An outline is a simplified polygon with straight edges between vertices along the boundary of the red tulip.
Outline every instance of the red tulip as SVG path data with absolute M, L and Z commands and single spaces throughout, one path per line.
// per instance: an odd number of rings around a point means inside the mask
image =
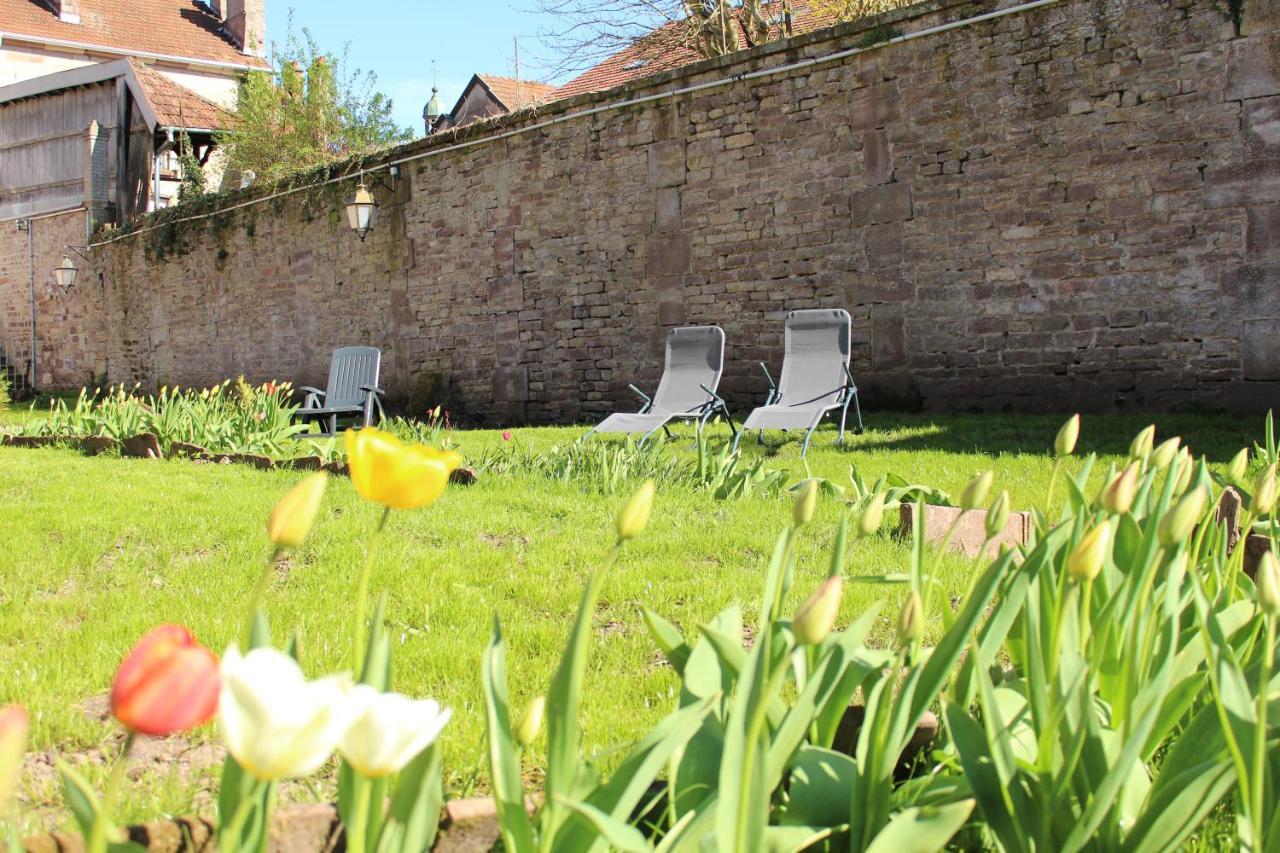
M 505 430 L 502 434 L 502 439 L 507 442 L 512 441 L 512 434 L 509 430 Z
M 163 736 L 193 728 L 208 721 L 216 711 L 220 687 L 220 673 L 217 659 L 212 652 L 198 644 L 186 628 L 176 625 L 162 625 L 146 634 L 123 661 L 116 675 L 111 692 L 111 709 L 114 716 L 130 731 L 153 736 Z

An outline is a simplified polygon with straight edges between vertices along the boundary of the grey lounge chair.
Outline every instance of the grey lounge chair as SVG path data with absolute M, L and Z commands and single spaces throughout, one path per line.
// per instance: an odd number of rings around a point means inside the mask
M 326 390 L 304 385 L 300 390 L 307 393 L 303 406 L 294 415 L 305 422 L 320 420 L 328 429 L 323 435 L 337 434 L 338 418 L 361 418 L 363 426 L 370 426 L 373 421 L 373 413 L 376 406 L 380 422 L 384 416 L 380 396 L 384 393 L 378 385 L 380 368 L 380 350 L 373 347 L 345 347 L 333 351 Z
M 723 369 L 724 331 L 717 326 L 675 328 L 666 338 L 664 372 L 652 399 L 633 384 L 627 387 L 641 397 L 643 404 L 638 413 L 613 413 L 585 435 L 583 439 L 595 432 L 610 433 L 628 433 L 643 432 L 642 445 L 658 428 L 666 431 L 668 423 L 675 419 L 696 420 L 699 431 L 716 412 L 722 412 L 736 436 L 737 432 L 725 403 L 716 393 Z
M 806 429 L 801 456 L 806 454 L 813 433 L 824 415 L 837 409 L 841 412 L 839 444 L 843 442 L 848 405 L 854 403 L 857 420 L 856 432 L 861 434 L 863 427 L 857 392 L 849 366 L 851 350 L 851 322 L 849 314 L 841 309 L 796 310 L 787 315 L 784 325 L 784 355 L 780 386 L 775 386 L 765 365 L 760 363 L 771 389 L 764 405 L 754 410 L 744 423 L 742 432 L 758 429 L 761 442 L 764 429 Z

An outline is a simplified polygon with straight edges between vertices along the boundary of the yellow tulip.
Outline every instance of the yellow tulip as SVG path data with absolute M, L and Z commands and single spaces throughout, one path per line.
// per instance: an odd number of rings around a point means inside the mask
M 1102 505 L 1108 512 L 1119 515 L 1127 513 L 1131 508 L 1136 495 L 1137 485 L 1138 467 L 1137 463 L 1131 463 L 1107 485 L 1102 495 Z
M 843 577 L 838 575 L 826 579 L 811 595 L 796 613 L 792 621 L 792 629 L 799 643 L 806 645 L 816 645 L 826 638 L 832 629 L 838 614 L 843 590 Z
M 1238 483 L 1243 480 L 1247 469 L 1249 452 L 1247 448 L 1243 448 L 1231 460 L 1226 469 L 1226 478 L 1233 483 Z
M 1276 509 L 1278 495 L 1280 497 L 1280 482 L 1277 478 L 1277 464 L 1274 463 L 1259 473 L 1255 480 L 1251 508 L 1253 512 L 1259 516 L 1268 516 Z
M 311 529 L 327 485 L 328 478 L 326 473 L 320 472 L 308 476 L 296 485 L 278 502 L 269 515 L 268 524 L 268 536 L 275 545 L 283 547 L 295 547 L 301 545 Z
M 793 506 L 793 523 L 795 527 L 800 527 L 810 523 L 815 513 L 818 494 L 818 480 L 809 478 L 804 484 Z
M 1275 554 L 1272 550 L 1267 550 L 1262 556 L 1258 564 L 1255 575 L 1255 587 L 1259 604 L 1264 612 L 1272 616 L 1280 615 L 1280 567 Z
M 1006 527 L 1010 514 L 1010 498 L 1007 490 L 1003 490 L 993 503 L 987 513 L 985 521 L 985 532 L 988 538 L 993 539 L 1000 535 Z
M 1079 436 L 1081 421 L 1081 416 L 1077 413 L 1067 420 L 1060 429 L 1055 439 L 1055 454 L 1060 457 L 1073 454 Z
M 345 439 L 351 479 L 358 493 L 367 500 L 392 509 L 412 509 L 432 503 L 441 496 L 452 472 L 460 465 L 462 459 L 457 452 L 440 450 L 421 445 L 407 445 L 391 434 L 372 428 L 348 431 Z
M 1155 426 L 1153 423 L 1141 431 L 1134 439 L 1131 444 L 1129 451 L 1130 458 L 1135 460 L 1140 459 L 1145 459 L 1151 452 L 1154 443 L 1155 431 Z
M 924 617 L 922 600 L 919 593 L 912 589 L 900 612 L 897 624 L 897 636 L 899 645 L 903 647 L 909 646 L 922 640 L 924 635 Z
M 527 747 L 534 742 L 541 730 L 545 712 L 546 696 L 540 695 L 533 699 L 519 720 L 515 732 L 516 741 L 522 747 Z
M 1181 542 L 1189 537 L 1204 514 L 1208 498 L 1207 490 L 1203 487 L 1197 487 L 1182 497 L 1162 518 L 1157 529 L 1157 537 L 1160 544 L 1167 547 Z
M 1171 463 L 1177 454 L 1180 446 L 1181 441 L 1180 437 L 1175 436 L 1161 443 L 1152 453 L 1150 459 L 1151 466 L 1157 469 L 1163 469 Z
M 631 497 L 618 515 L 616 521 L 617 534 L 619 541 L 631 539 L 639 535 L 646 527 L 650 517 L 655 490 L 655 481 L 648 478 Z
M 869 500 L 858 518 L 857 535 L 861 537 L 870 536 L 877 532 L 883 521 L 885 509 L 884 502 L 886 495 L 882 492 L 877 492 Z
M 986 501 L 994 480 L 994 472 L 988 469 L 976 477 L 967 485 L 961 496 L 960 505 L 965 510 L 975 509 Z
M 1091 581 L 1096 578 L 1101 571 L 1110 548 L 1112 529 L 1109 521 L 1105 521 L 1085 534 L 1068 557 L 1066 567 L 1067 572 L 1072 579 L 1080 582 Z

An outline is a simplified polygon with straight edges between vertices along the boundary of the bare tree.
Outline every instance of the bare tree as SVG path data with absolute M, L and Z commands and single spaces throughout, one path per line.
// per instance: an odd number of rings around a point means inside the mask
M 790 34 L 790 0 L 612 0 L 536 0 L 532 11 L 550 16 L 557 24 L 538 33 L 544 48 L 552 55 L 546 76 L 553 78 L 583 70 L 628 47 L 660 27 L 680 25 L 684 44 L 706 58 L 718 56 Z

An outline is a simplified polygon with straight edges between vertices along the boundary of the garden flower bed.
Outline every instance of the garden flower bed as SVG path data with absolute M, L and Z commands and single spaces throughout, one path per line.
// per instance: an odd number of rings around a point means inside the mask
M 671 481 L 635 487 L 635 474 L 654 461 L 631 455 L 601 458 L 626 469 L 613 481 L 581 480 L 560 464 L 492 463 L 482 491 L 510 478 L 544 517 L 606 500 L 617 511 L 607 548 L 588 526 L 550 522 L 557 562 L 578 567 L 565 585 L 582 591 L 575 615 L 531 635 L 518 616 L 538 606 L 525 579 L 494 601 L 498 617 L 486 646 L 460 668 L 479 676 L 479 702 L 451 700 L 398 719 L 380 708 L 431 701 L 390 694 L 392 661 L 410 658 L 402 588 L 384 600 L 409 525 L 422 535 L 456 520 L 445 483 L 462 458 L 451 450 L 413 448 L 372 430 L 347 439 L 352 488 L 375 512 L 326 493 L 326 474 L 243 473 L 278 485 L 267 536 L 277 554 L 223 611 L 246 614 L 217 665 L 190 632 L 148 634 L 116 675 L 115 717 L 129 731 L 162 733 L 187 728 L 216 713 L 194 686 L 218 683 L 217 732 L 230 751 L 213 823 L 221 849 L 261 849 L 278 779 L 311 775 L 337 750 L 337 812 L 350 848 L 420 849 L 433 843 L 448 775 L 470 769 L 458 751 L 443 751 L 436 736 L 466 725 L 483 727 L 483 776 L 506 849 L 583 849 L 597 842 L 621 849 L 715 845 L 723 849 L 800 848 L 832 841 L 860 849 L 960 846 L 1165 849 L 1209 830 L 1222 803 L 1239 817 L 1231 836 L 1268 843 L 1275 798 L 1269 713 L 1280 692 L 1273 663 L 1280 606 L 1280 564 L 1264 549 L 1253 581 L 1241 571 L 1249 537 L 1235 545 L 1213 510 L 1228 485 L 1241 494 L 1241 532 L 1274 536 L 1277 450 L 1269 429 L 1255 450 L 1213 467 L 1145 431 L 1108 463 L 1075 455 L 1079 424 L 1060 433 L 1051 474 L 1033 485 L 985 473 L 954 489 L 954 519 L 938 544 L 957 537 L 963 518 L 983 513 L 979 554 L 1003 536 L 1021 506 L 1023 538 L 975 564 L 927 543 L 927 524 L 913 524 L 905 543 L 882 535 L 887 511 L 951 497 L 903 478 L 789 474 L 787 484 L 737 496 L 710 478 L 670 467 Z M 639 633 L 623 640 L 659 651 L 662 690 L 645 699 L 655 710 L 613 750 L 596 756 L 586 748 L 599 688 L 627 675 L 611 652 L 620 589 L 652 589 L 653 528 L 670 526 L 674 509 L 712 519 L 738 513 L 782 527 L 770 553 L 756 523 L 707 537 L 724 549 L 751 540 L 758 570 L 735 588 L 742 603 L 693 616 L 664 596 L 637 599 Z M 107 778 L 92 782 L 64 772 L 76 815 L 92 845 L 111 835 L 112 812 L 129 808 Z M 299 583 L 332 582 L 346 597 L 324 622 L 310 623 L 277 586 L 281 562 L 306 560 Z M 293 708 L 303 715 L 329 714 L 324 737 L 304 747 L 296 737 L 263 735 L 283 722 L 252 708 Z M 369 530 L 336 572 L 324 573 L 312 540 L 352 526 Z M 927 712 L 935 713 L 938 740 L 906 769 L 899 766 Z M 546 642 L 554 656 L 531 673 L 525 649 Z M 851 702 L 862 706 L 858 736 L 843 727 Z M 150 679 L 183 679 L 184 689 L 144 690 Z M 592 455 L 561 451 L 576 473 Z M 488 450 L 491 460 L 514 454 L 505 441 Z M 433 600 L 459 588 L 434 581 Z M 696 471 L 709 471 L 702 449 L 692 459 Z M 303 622 L 321 627 L 287 641 Z M 198 635 L 227 636 L 211 622 Z

